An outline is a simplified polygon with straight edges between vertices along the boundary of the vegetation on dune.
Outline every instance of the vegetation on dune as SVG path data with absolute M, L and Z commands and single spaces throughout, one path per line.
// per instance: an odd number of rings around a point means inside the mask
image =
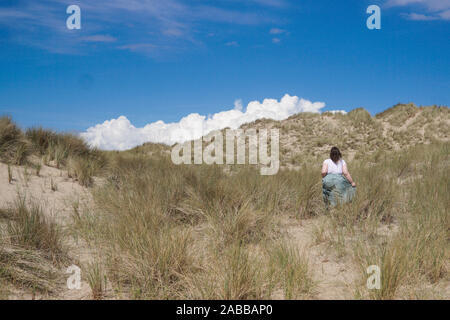
M 154 160 L 139 156 L 131 158 L 118 156 L 115 166 L 111 170 L 112 175 L 106 184 L 94 190 L 94 197 L 98 211 L 75 216 L 75 225 L 94 246 L 102 248 L 109 278 L 120 288 L 135 298 L 153 298 L 206 297 L 204 292 L 211 282 L 225 286 L 209 288 L 209 297 L 220 297 L 229 299 L 270 297 L 269 285 L 258 288 L 264 271 L 254 269 L 257 258 L 251 256 L 249 248 L 278 237 L 275 217 L 283 212 L 295 214 L 297 205 L 297 192 L 286 186 L 287 192 L 280 197 L 279 190 L 283 183 L 282 177 L 261 179 L 257 170 L 250 168 L 235 168 L 232 175 L 224 173 L 222 168 L 215 166 L 175 166 L 166 158 Z M 223 259 L 237 270 L 223 270 Z M 199 240 L 206 245 L 193 252 L 193 248 Z M 210 274 L 206 277 L 203 270 L 209 270 Z
M 22 132 L 18 126 L 12 121 L 10 117 L 4 116 L 0 118 L 0 160 L 6 162 L 18 165 L 22 165 L 25 161 L 30 149 L 29 142 L 25 138 Z
M 56 284 L 62 282 L 62 274 L 60 267 L 69 261 L 67 250 L 63 242 L 63 235 L 59 226 L 45 215 L 37 203 L 27 202 L 25 198 L 19 195 L 15 203 L 0 212 L 0 225 L 2 226 L 0 234 L 0 282 L 10 283 L 23 289 L 29 290 L 34 293 L 48 294 L 56 291 Z
M 62 243 L 62 235 L 58 225 L 46 217 L 42 211 L 41 207 L 34 203 L 28 205 L 25 198 L 19 195 L 16 201 L 11 207 L 4 211 L 8 220 L 6 226 L 6 233 L 11 243 L 29 249 L 35 249 L 43 252 L 50 260 L 57 262 L 62 262 L 66 257 L 64 247 Z
M 309 248 L 301 250 L 286 231 L 286 223 L 299 224 L 307 220 L 315 225 L 313 246 L 320 246 L 328 256 L 354 268 L 357 280 L 349 284 L 356 298 L 385 299 L 412 298 L 448 298 L 442 288 L 450 281 L 448 269 L 450 229 L 448 169 L 450 161 L 448 124 L 449 108 L 418 108 L 412 105 L 399 105 L 374 117 L 362 108 L 346 114 L 298 114 L 284 121 L 259 120 L 242 128 L 280 128 L 281 160 L 283 166 L 275 176 L 261 176 L 257 166 L 241 165 L 174 165 L 170 159 L 170 147 L 150 143 L 124 152 L 103 152 L 90 148 L 76 136 L 35 128 L 22 133 L 8 117 L 0 121 L 1 160 L 12 164 L 26 163 L 31 155 L 43 158 L 45 163 L 66 170 L 68 175 L 91 190 L 94 204 L 90 206 L 74 206 L 71 233 L 82 238 L 96 254 L 95 261 L 82 267 L 95 300 L 105 298 L 108 284 L 117 297 L 143 299 L 305 299 L 317 297 L 319 278 L 310 261 Z M 58 280 L 57 267 L 68 258 L 61 231 L 55 223 L 43 216 L 42 210 L 20 198 L 15 205 L 0 212 L 2 239 L 0 247 L 0 281 L 48 292 Z M 323 203 L 319 169 L 332 144 L 340 146 L 357 185 L 357 194 L 352 202 L 326 211 Z M 376 264 L 381 270 L 382 290 L 367 290 L 367 268 Z M 93 176 L 102 176 L 102 183 L 94 184 Z M 10 181 L 16 173 L 11 168 Z M 54 277 L 43 277 L 47 271 Z M 34 167 L 38 176 L 40 167 Z
M 401 153 L 381 156 L 365 158 L 363 162 L 370 166 L 355 166 L 354 175 L 358 177 L 358 194 L 353 203 L 337 208 L 331 212 L 326 227 L 329 243 L 342 254 L 352 256 L 361 268 L 361 286 L 355 290 L 359 293 L 365 292 L 364 297 L 379 299 L 391 299 L 400 297 L 411 298 L 423 298 L 423 286 L 436 284 L 440 281 L 449 281 L 448 273 L 450 216 L 448 209 L 450 204 L 448 176 L 446 172 L 450 158 L 450 143 L 438 143 L 436 144 L 416 146 Z M 366 268 L 370 265 L 380 266 L 382 283 L 381 290 L 366 291 L 365 286 L 367 278 Z M 383 226 L 391 228 L 390 232 L 385 232 Z
M 86 142 L 76 135 L 68 133 L 58 133 L 51 130 L 40 128 L 33 128 L 27 129 L 25 133 L 12 121 L 10 117 L 5 116 L 0 118 L 0 160 L 12 165 L 22 165 L 26 164 L 31 166 L 35 169 L 37 177 L 42 167 L 41 161 L 34 161 L 30 160 L 30 156 L 34 156 L 41 160 L 44 164 L 53 166 L 57 168 L 63 168 L 68 170 L 68 175 L 79 182 L 82 186 L 92 186 L 92 176 L 100 174 L 102 169 L 106 166 L 107 156 L 104 152 L 89 147 Z
M 57 292 L 57 285 L 63 283 L 62 272 L 38 250 L 30 249 L 26 249 L 22 247 L 6 245 L 3 242 L 0 246 L 0 292 L 5 296 L 1 299 L 8 297 L 10 291 L 17 290 L 18 288 L 30 293 L 33 297 L 36 293 L 41 294 L 53 294 Z
M 436 141 L 450 141 L 450 133 L 448 129 L 450 123 L 450 109 L 446 107 L 417 107 L 412 104 L 399 104 L 373 117 L 365 110 L 361 108 L 353 110 L 347 114 L 325 112 L 321 114 L 305 113 L 296 114 L 283 121 L 265 120 L 260 120 L 241 126 L 245 128 L 278 128 L 280 132 L 280 159 L 281 165 L 289 168 L 298 167 L 303 163 L 322 160 L 324 156 L 332 146 L 338 145 L 341 149 L 346 150 L 347 160 L 362 158 L 368 153 L 373 154 L 380 150 L 385 151 L 392 151 L 405 149 L 418 144 L 427 144 Z
M 426 285 L 433 286 L 447 279 L 449 215 L 446 210 L 448 206 L 448 179 L 444 173 L 448 169 L 449 143 L 437 143 L 417 147 L 396 153 L 380 152 L 349 163 L 358 182 L 357 196 L 352 203 L 325 212 L 321 199 L 321 189 L 312 164 L 298 171 L 282 170 L 275 176 L 261 176 L 256 168 L 244 166 L 231 166 L 228 172 L 217 166 L 174 166 L 167 158 L 150 159 L 143 156 L 117 155 L 106 184 L 95 189 L 94 196 L 97 210 L 75 215 L 75 226 L 93 246 L 102 250 L 106 275 L 123 295 L 135 298 L 203 298 L 248 299 L 272 298 L 281 290 L 283 298 L 314 297 L 315 283 L 306 257 L 295 251 L 285 237 L 280 224 L 286 218 L 309 219 L 319 216 L 326 217 L 322 239 L 337 255 L 351 260 L 361 267 L 361 282 L 367 279 L 366 268 L 370 265 L 380 265 L 384 290 L 369 292 L 358 282 L 354 290 L 361 297 L 382 299 L 422 297 L 419 289 Z

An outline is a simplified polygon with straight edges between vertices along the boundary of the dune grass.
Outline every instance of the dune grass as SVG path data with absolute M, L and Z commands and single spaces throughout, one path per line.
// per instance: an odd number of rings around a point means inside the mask
M 117 289 L 134 298 L 164 298 L 201 297 L 205 298 L 220 297 L 226 299 L 254 299 L 271 297 L 269 288 L 277 285 L 263 280 L 264 266 L 270 261 L 269 244 L 280 238 L 278 216 L 289 212 L 294 217 L 299 211 L 300 206 L 311 206 L 298 195 L 302 191 L 296 188 L 297 180 L 286 174 L 273 177 L 261 177 L 257 168 L 233 167 L 226 173 L 222 167 L 205 165 L 191 166 L 175 166 L 167 158 L 153 159 L 142 156 L 120 155 L 111 161 L 107 183 L 92 190 L 97 209 L 95 213 L 74 214 L 75 226 L 93 246 L 102 248 L 106 274 Z M 292 250 L 282 254 L 287 263 L 299 260 Z M 249 252 L 255 245 L 267 261 L 261 261 Z M 285 276 L 276 280 L 281 287 L 294 285 Z M 297 296 L 297 289 L 288 289 L 289 297 Z M 200 242 L 206 245 L 196 252 L 193 248 Z M 205 276 L 203 270 L 209 270 L 209 275 Z M 204 297 L 207 287 L 209 296 Z
M 1 161 L 17 165 L 23 165 L 30 151 L 30 144 L 25 138 L 22 132 L 18 126 L 14 123 L 10 117 L 6 116 L 2 116 L 0 119 L 0 159 Z
M 312 272 L 309 266 L 309 263 L 303 252 L 303 255 L 296 246 L 285 242 L 279 242 L 274 244 L 270 251 L 270 264 L 274 274 L 280 282 L 284 295 L 284 299 L 299 299 L 303 297 L 309 298 L 316 284 L 312 279 Z
M 364 297 L 379 299 L 409 298 L 417 296 L 415 292 L 426 285 L 432 286 L 441 280 L 448 281 L 449 235 L 450 217 L 449 213 L 448 178 L 446 174 L 450 154 L 448 142 L 414 147 L 400 154 L 388 155 L 371 164 L 368 168 L 356 166 L 354 175 L 358 180 L 358 194 L 353 203 L 334 209 L 328 219 L 328 240 L 333 244 L 339 244 L 360 266 L 362 287 L 367 279 L 366 268 L 371 265 L 378 265 L 381 270 L 382 289 L 368 291 L 360 286 L 357 291 L 365 293 Z M 384 230 L 390 230 L 387 234 Z
M 87 265 L 84 271 L 92 293 L 92 299 L 97 300 L 102 300 L 105 294 L 106 286 L 107 284 L 106 277 L 104 274 L 103 269 L 100 263 L 96 262 L 92 262 Z
M 324 223 L 315 230 L 315 244 L 331 249 L 334 258 L 358 268 L 359 278 L 353 285 L 357 298 L 382 299 L 417 298 L 449 281 L 448 269 L 450 224 L 448 187 L 449 143 L 436 141 L 433 137 L 444 134 L 430 130 L 430 143 L 407 148 L 411 144 L 429 139 L 418 135 L 420 122 L 436 112 L 445 118 L 449 111 L 435 108 L 412 119 L 419 112 L 415 106 L 400 107 L 372 118 L 364 109 L 357 109 L 347 115 L 317 114 L 302 114 L 291 117 L 283 124 L 268 120 L 260 120 L 248 126 L 280 126 L 281 131 L 297 133 L 297 139 L 284 142 L 282 160 L 297 169 L 282 168 L 276 176 L 260 176 L 257 166 L 174 165 L 164 146 L 148 144 L 125 152 L 101 152 L 90 148 L 76 136 L 56 133 L 40 128 L 28 130 L 24 135 L 10 120 L 3 120 L 5 156 L 14 165 L 17 153 L 16 142 L 25 140 L 30 153 L 42 157 L 47 164 L 66 169 L 69 176 L 84 186 L 91 187 L 94 205 L 86 208 L 74 205 L 72 233 L 83 238 L 98 254 L 98 259 L 85 268 L 93 299 L 104 299 L 107 282 L 119 297 L 142 299 L 306 299 L 315 297 L 314 271 L 309 264 L 308 250 L 302 250 L 290 240 L 283 228 L 283 222 L 319 218 Z M 13 269 L 23 253 L 35 250 L 44 261 L 56 263 L 65 255 L 60 230 L 42 214 L 42 210 L 19 199 L 15 206 L 0 213 L 0 217 L 8 220 L 5 230 L 9 247 L 20 248 L 13 256 L 6 254 L 0 267 L 5 279 L 24 279 L 19 270 Z M 321 199 L 320 165 L 334 142 L 339 143 L 357 185 L 357 195 L 351 203 L 326 210 Z M 369 290 L 365 287 L 368 265 L 378 265 L 381 271 L 382 290 Z M 411 132 L 383 127 L 378 121 L 385 121 L 394 126 L 397 111 Z M 48 283 L 37 283 L 40 276 L 37 269 L 32 280 L 23 280 L 29 287 L 35 281 L 37 287 L 46 288 Z M 102 184 L 93 185 L 94 175 L 102 175 Z M 358 151 L 352 159 L 346 158 L 349 150 Z M 292 141 L 301 145 L 294 155 Z M 328 126 L 320 126 L 321 121 L 328 121 Z
M 89 147 L 86 142 L 76 135 L 69 133 L 61 133 L 39 127 L 40 128 L 30 128 L 23 132 L 7 115 L 0 118 L 0 160 L 13 165 L 22 165 L 26 164 L 35 169 L 38 177 L 42 166 L 41 161 L 29 161 L 29 157 L 33 155 L 41 159 L 44 164 L 53 166 L 57 168 L 64 168 L 68 170 L 70 175 L 83 186 L 92 186 L 93 181 L 92 177 L 101 173 L 102 168 L 106 166 L 107 158 L 107 154 Z
M 117 290 L 132 298 L 196 298 L 251 299 L 273 298 L 280 289 L 284 299 L 312 297 L 315 285 L 306 258 L 291 244 L 276 245 L 285 240 L 280 229 L 280 219 L 313 219 L 318 216 L 326 217 L 318 242 L 327 244 L 343 259 L 352 259 L 361 269 L 361 284 L 367 279 L 366 268 L 370 265 L 379 265 L 382 272 L 383 290 L 370 292 L 357 283 L 355 288 L 364 297 L 379 299 L 393 299 L 412 295 L 407 283 L 434 285 L 447 277 L 446 262 L 448 258 L 448 179 L 444 171 L 448 169 L 448 143 L 420 146 L 397 153 L 378 152 L 348 163 L 358 184 L 356 197 L 353 202 L 326 211 L 322 202 L 320 181 L 314 168 L 305 164 L 300 171 L 282 170 L 275 176 L 261 176 L 256 168 L 245 166 L 231 166 L 227 168 L 203 165 L 187 166 L 175 166 L 166 158 L 149 158 L 144 155 L 119 154 L 111 158 L 106 184 L 93 190 L 97 211 L 86 214 L 76 214 L 75 227 L 94 246 L 103 252 L 105 272 Z
M 36 203 L 27 203 L 24 197 L 19 195 L 15 203 L 8 208 L 3 210 L 0 215 L 0 280 L 7 285 L 13 285 L 31 293 L 48 294 L 56 292 L 58 284 L 62 281 L 62 274 L 60 267 L 69 260 L 66 248 L 63 242 L 63 236 L 59 226 L 44 215 L 41 208 Z
M 62 240 L 62 234 L 59 226 L 54 222 L 45 216 L 40 206 L 35 203 L 27 204 L 25 197 L 19 195 L 13 205 L 5 211 L 7 217 L 6 230 L 6 236 L 12 244 L 29 249 L 35 249 L 40 251 L 49 259 L 55 262 L 61 262 L 65 261 L 67 257 Z
M 45 296 L 56 292 L 58 285 L 63 280 L 61 271 L 40 251 L 2 243 L 0 246 L 0 283 L 4 292 L 5 299 L 7 299 L 13 290 L 19 288 L 28 292 L 33 296 L 37 293 Z

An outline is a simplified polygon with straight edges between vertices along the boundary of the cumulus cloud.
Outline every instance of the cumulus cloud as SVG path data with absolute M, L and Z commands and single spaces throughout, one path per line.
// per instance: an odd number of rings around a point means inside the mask
M 310 112 L 319 113 L 322 108 L 326 106 L 324 102 L 313 102 L 286 94 L 280 101 L 273 99 L 266 99 L 261 102 L 257 101 L 253 101 L 249 103 L 244 112 L 241 100 L 236 100 L 233 109 L 217 113 L 207 117 L 198 113 L 194 113 L 182 118 L 179 122 L 169 123 L 158 121 L 148 124 L 141 128 L 136 127 L 124 116 L 114 119 L 106 121 L 93 127 L 88 128 L 85 132 L 81 133 L 81 137 L 85 139 L 91 146 L 106 150 L 126 150 L 142 144 L 146 142 L 161 143 L 171 145 L 199 138 L 207 134 L 212 131 L 227 128 L 236 129 L 243 124 L 264 118 L 276 120 L 283 120 L 294 114 L 301 112 Z
M 342 114 L 346 114 L 348 113 L 344 110 L 332 110 L 330 111 L 326 111 L 333 114 L 341 113 Z
M 242 100 L 240 99 L 236 99 L 234 103 L 235 109 L 236 110 L 242 111 L 243 109 Z

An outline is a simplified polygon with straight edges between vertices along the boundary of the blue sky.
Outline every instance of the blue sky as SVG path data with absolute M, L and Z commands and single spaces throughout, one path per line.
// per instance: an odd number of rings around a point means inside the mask
M 285 94 L 327 104 L 322 110 L 365 108 L 374 114 L 400 102 L 414 102 L 418 105 L 450 105 L 450 0 L 352 0 L 348 1 L 314 0 L 291 1 L 287 0 L 189 0 L 114 0 L 102 1 L 46 0 L 39 1 L 1 0 L 0 6 L 0 113 L 10 114 L 23 127 L 39 125 L 56 129 L 81 132 L 92 126 L 123 115 L 137 128 L 156 121 L 175 122 L 193 112 L 205 116 L 234 108 L 235 100 L 241 99 L 244 107 L 251 101 L 262 101 L 266 98 L 281 99 Z M 75 3 L 81 7 L 82 30 L 68 30 L 66 26 L 66 7 Z M 366 8 L 372 4 L 381 6 L 381 30 L 368 30 Z

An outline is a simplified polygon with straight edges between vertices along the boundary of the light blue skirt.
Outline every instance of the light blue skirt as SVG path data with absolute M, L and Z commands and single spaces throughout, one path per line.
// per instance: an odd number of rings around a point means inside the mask
M 322 184 L 323 198 L 327 206 L 330 205 L 333 207 L 337 205 L 338 203 L 341 204 L 349 202 L 352 200 L 356 192 L 356 187 L 352 187 L 350 183 L 343 175 L 339 174 L 327 174 L 322 180 Z

